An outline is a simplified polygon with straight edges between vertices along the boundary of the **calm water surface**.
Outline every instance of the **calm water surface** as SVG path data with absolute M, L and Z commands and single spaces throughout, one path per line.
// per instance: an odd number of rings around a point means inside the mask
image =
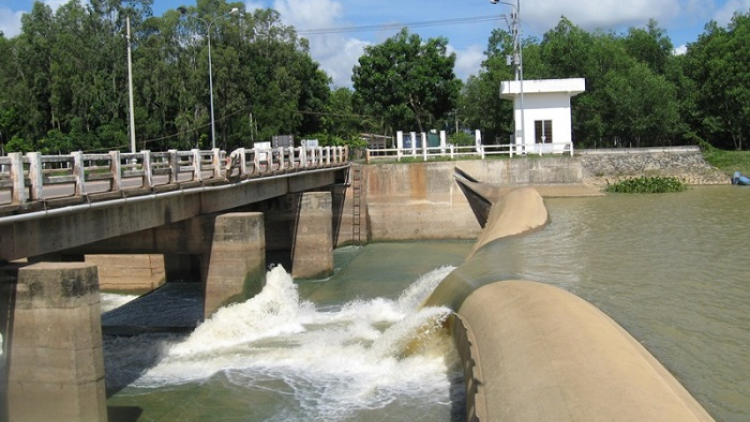
M 750 244 L 750 221 L 744 218 L 750 207 L 750 191 L 733 186 L 695 188 L 685 193 L 657 195 L 611 195 L 603 198 L 546 200 L 551 222 L 543 231 L 495 245 L 496 265 L 520 277 L 558 285 L 594 303 L 622 325 L 651 352 L 681 381 L 718 421 L 737 422 L 750 420 L 750 262 L 747 254 Z
M 338 251 L 340 262 L 357 255 L 330 280 L 293 286 L 282 273 L 268 274 L 271 287 L 264 296 L 224 311 L 214 324 L 210 321 L 190 336 L 143 336 L 106 339 L 105 356 L 111 409 L 123 420 L 154 421 L 254 421 L 289 420 L 352 421 L 460 421 L 462 396 L 455 367 L 455 350 L 431 328 L 444 316 L 444 310 L 417 313 L 418 303 L 452 267 L 460 264 L 472 245 L 467 243 L 400 243 L 370 245 L 360 250 Z M 495 243 L 483 251 L 478 270 L 485 277 L 497 279 L 522 278 L 555 284 L 585 298 L 613 317 L 650 350 L 694 395 L 719 422 L 750 421 L 750 264 L 748 260 L 750 188 L 724 186 L 696 188 L 684 193 L 661 195 L 612 195 L 600 198 L 547 199 L 551 224 L 536 233 Z M 416 354 L 404 354 L 405 343 L 419 333 L 430 333 Z

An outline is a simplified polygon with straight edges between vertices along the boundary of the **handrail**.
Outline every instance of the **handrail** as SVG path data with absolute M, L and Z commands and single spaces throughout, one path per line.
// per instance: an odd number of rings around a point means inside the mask
M 254 148 L 250 149 L 240 148 L 228 154 L 218 149 L 202 150 L 154 152 L 146 150 L 135 153 L 122 153 L 116 150 L 105 154 L 85 154 L 79 151 L 66 155 L 43 155 L 39 152 L 19 153 L 10 153 L 5 157 L 0 157 L 0 205 L 14 205 L 22 210 L 34 202 L 67 197 L 86 197 L 92 194 L 121 192 L 129 190 L 138 190 L 133 195 L 148 195 L 156 187 L 189 183 L 195 185 L 237 182 L 248 178 L 269 177 L 291 172 L 306 171 L 310 172 L 325 168 L 344 166 L 348 164 L 348 147 L 296 147 L 268 149 Z
M 403 157 L 421 158 L 425 161 L 439 157 L 447 157 L 451 159 L 468 156 L 477 156 L 484 160 L 489 155 L 507 155 L 511 158 L 515 155 L 534 154 L 542 155 L 547 154 L 563 154 L 568 153 L 573 156 L 573 142 L 564 142 L 560 143 L 552 143 L 536 144 L 528 146 L 512 144 L 457 146 L 453 145 L 430 147 L 366 149 L 366 163 L 382 159 L 395 159 L 400 162 Z

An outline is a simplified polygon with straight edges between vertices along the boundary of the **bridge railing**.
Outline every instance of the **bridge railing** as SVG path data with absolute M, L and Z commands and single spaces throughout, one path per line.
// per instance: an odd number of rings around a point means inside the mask
M 85 154 L 77 151 L 67 155 L 43 155 L 39 152 L 21 153 L 10 153 L 5 157 L 0 157 L 0 205 L 7 204 L 22 206 L 30 202 L 69 196 L 85 196 L 96 193 L 121 193 L 125 190 L 150 189 L 158 186 L 185 183 L 214 183 L 234 181 L 251 177 L 266 177 L 288 172 L 309 170 L 346 165 L 348 161 L 348 149 L 344 147 L 291 147 L 271 149 L 239 149 L 229 154 L 218 149 L 162 152 L 143 151 L 136 153 L 123 153 L 116 151 L 98 154 Z

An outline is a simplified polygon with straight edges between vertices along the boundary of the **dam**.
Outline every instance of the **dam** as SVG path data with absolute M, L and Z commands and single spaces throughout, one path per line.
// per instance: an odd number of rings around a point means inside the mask
M 291 300 L 293 312 L 287 312 L 281 300 L 271 299 L 264 308 L 274 317 L 284 314 L 282 319 L 259 320 L 265 323 L 243 325 L 228 332 L 218 325 L 206 329 L 195 339 L 168 338 L 166 345 L 152 345 L 155 355 L 153 365 L 141 364 L 150 347 L 139 348 L 143 353 L 137 356 L 123 338 L 111 339 L 109 351 L 130 351 L 133 355 L 122 372 L 107 370 L 122 382 L 111 395 L 108 403 L 115 416 L 109 420 L 136 420 L 161 412 L 163 419 L 205 420 L 208 415 L 250 415 L 252 421 L 282 418 L 289 420 L 369 420 L 362 415 L 370 415 L 371 420 L 381 420 L 385 414 L 392 420 L 420 420 L 408 414 L 414 400 L 410 390 L 426 393 L 417 403 L 438 400 L 436 412 L 421 410 L 412 415 L 427 418 L 422 420 L 454 420 L 453 402 L 458 402 L 454 388 L 457 384 L 455 371 L 431 377 L 424 371 L 410 365 L 416 362 L 400 352 L 403 335 L 398 335 L 385 326 L 401 325 L 391 317 L 398 314 L 382 302 L 395 301 L 401 306 L 416 301 L 408 294 L 402 295 L 377 291 L 397 284 L 382 263 L 404 262 L 412 268 L 421 265 L 420 255 L 430 255 L 445 265 L 459 266 L 474 247 L 473 242 L 457 244 L 458 251 L 435 253 L 431 245 L 387 245 L 397 251 L 395 256 L 376 258 L 370 267 L 358 265 L 365 276 L 356 277 L 352 286 L 343 289 L 336 279 L 298 284 L 303 297 Z M 550 250 L 536 246 L 536 253 L 518 255 L 519 261 L 527 260 L 529 265 L 498 263 L 489 273 L 502 277 L 531 274 L 533 279 L 558 279 L 559 275 L 534 274 L 533 268 L 543 267 L 536 255 L 550 257 Z M 253 373 L 248 362 L 263 350 L 270 350 L 284 342 L 272 330 L 280 321 L 292 321 L 279 330 L 305 339 L 295 342 L 305 346 L 300 358 L 289 357 L 294 341 L 279 347 L 278 355 L 256 360 L 267 364 L 271 361 L 283 364 L 274 368 L 272 364 Z M 324 341 L 303 334 L 327 323 L 336 331 L 358 332 L 353 338 L 333 342 L 334 335 L 318 333 Z M 307 344 L 308 340 L 319 347 L 340 343 L 344 349 L 351 350 L 356 343 L 365 346 L 357 352 L 365 358 L 353 359 L 345 353 L 332 355 L 327 347 L 319 351 Z M 444 363 L 452 360 L 450 354 L 441 354 L 440 339 L 419 358 L 435 367 L 434 354 Z M 340 329 L 351 315 L 381 315 L 364 324 L 357 322 L 357 328 Z M 317 354 L 336 356 L 339 368 L 320 369 Z M 423 328 L 428 321 L 441 321 L 444 315 L 439 312 L 422 320 L 417 317 L 413 324 Z M 298 359 L 298 380 L 285 376 L 293 359 Z M 501 257 L 514 256 L 503 245 L 494 244 L 489 247 Z M 166 398 L 175 400 L 168 410 L 157 411 L 150 403 L 164 403 Z M 281 283 L 272 295 L 286 296 L 292 290 L 288 284 Z M 365 382 L 357 387 L 346 382 L 354 379 L 347 371 L 360 375 Z M 333 287 L 341 291 L 342 304 L 336 305 L 330 295 Z M 356 253 L 353 263 L 371 253 L 371 245 Z M 422 267 L 414 278 L 399 281 L 402 286 L 433 269 Z M 288 401 L 273 402 L 270 391 L 279 391 Z M 742 407 L 735 406 L 722 420 L 731 420 L 732 411 L 742 416 Z M 293 403 L 302 407 L 297 416 L 285 407 Z M 227 321 L 239 321 L 238 316 L 251 310 L 237 308 L 238 315 L 230 316 Z M 388 382 L 378 380 L 386 366 L 390 369 Z M 356 371 L 367 362 L 376 363 L 375 369 Z M 556 253 L 573 260 L 565 247 Z M 353 267 L 343 266 L 339 274 L 356 271 Z M 430 384 L 430 388 L 414 382 L 416 377 Z M 231 398 L 219 399 L 218 392 L 228 392 Z M 438 282 L 450 271 L 434 274 Z M 318 311 L 338 315 L 310 316 Z M 409 371 L 411 381 L 397 375 Z M 388 338 L 383 341 L 368 325 Z M 314 384 L 325 385 L 322 391 L 310 387 Z M 254 396 L 261 401 L 250 402 L 247 396 Z M 315 303 L 316 312 L 303 296 Z M 401 246 L 414 246 L 410 252 Z M 170 349 L 166 357 L 159 352 Z M 378 283 L 363 283 L 364 278 Z M 549 217 L 554 226 L 555 214 Z M 406 365 L 390 365 L 395 361 Z M 186 408 L 179 411 L 179 402 Z M 546 232 L 546 228 L 531 236 Z M 402 395 L 401 401 L 392 397 Z
M 470 254 L 475 242 L 375 243 L 361 248 L 342 248 L 337 251 L 337 274 L 329 280 L 298 283 L 300 301 L 291 300 L 293 310 L 230 332 L 216 328 L 202 333 L 207 343 L 231 337 L 222 347 L 189 350 L 178 337 L 155 339 L 138 338 L 110 340 L 111 358 L 107 360 L 107 372 L 125 382 L 138 379 L 109 397 L 108 406 L 120 416 L 140 412 L 141 417 L 177 415 L 184 420 L 205 420 L 207 414 L 238 418 L 245 414 L 251 420 L 335 420 L 344 421 L 415 420 L 448 421 L 466 420 L 464 410 L 453 408 L 460 400 L 463 378 L 457 358 L 439 339 L 421 353 L 404 359 L 396 346 L 389 355 L 387 345 L 398 345 L 398 336 L 385 327 L 408 331 L 403 325 L 421 325 L 418 318 L 405 317 L 407 303 L 419 302 L 417 290 L 425 294 Z M 742 305 L 748 293 L 738 247 L 748 236 L 746 228 L 726 224 L 718 215 L 750 204 L 728 186 L 698 188 L 678 195 L 653 197 L 545 198 L 550 222 L 542 230 L 492 243 L 480 259 L 492 254 L 494 259 L 477 261 L 475 277 L 543 280 L 581 296 L 609 314 L 652 352 L 690 391 L 716 420 L 739 422 L 750 416 L 745 385 L 748 373 L 746 345 L 750 340 Z M 180 347 L 181 353 L 167 356 L 151 369 L 142 369 L 148 353 L 134 354 L 134 347 L 145 344 L 158 357 L 160 348 Z M 275 333 L 270 321 L 291 321 Z M 659 205 L 641 213 L 647 203 Z M 164 405 L 168 399 L 180 404 Z M 335 363 L 320 356 L 333 356 Z

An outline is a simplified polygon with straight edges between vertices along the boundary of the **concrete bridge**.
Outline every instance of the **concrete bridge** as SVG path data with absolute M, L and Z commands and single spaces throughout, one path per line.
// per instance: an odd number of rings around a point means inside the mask
M 3 341 L 6 379 L 0 381 L 0 420 L 106 420 L 98 273 L 95 265 L 81 262 L 86 254 L 163 254 L 167 278 L 201 279 L 205 295 L 204 312 L 207 317 L 223 305 L 247 299 L 260 291 L 265 283 L 267 247 L 289 250 L 293 275 L 311 278 L 329 273 L 333 270 L 332 189 L 345 185 L 349 166 L 346 147 L 309 148 L 239 149 L 230 154 L 219 150 L 91 154 L 75 153 L 64 156 L 45 156 L 38 153 L 12 153 L 0 159 L 0 325 Z

